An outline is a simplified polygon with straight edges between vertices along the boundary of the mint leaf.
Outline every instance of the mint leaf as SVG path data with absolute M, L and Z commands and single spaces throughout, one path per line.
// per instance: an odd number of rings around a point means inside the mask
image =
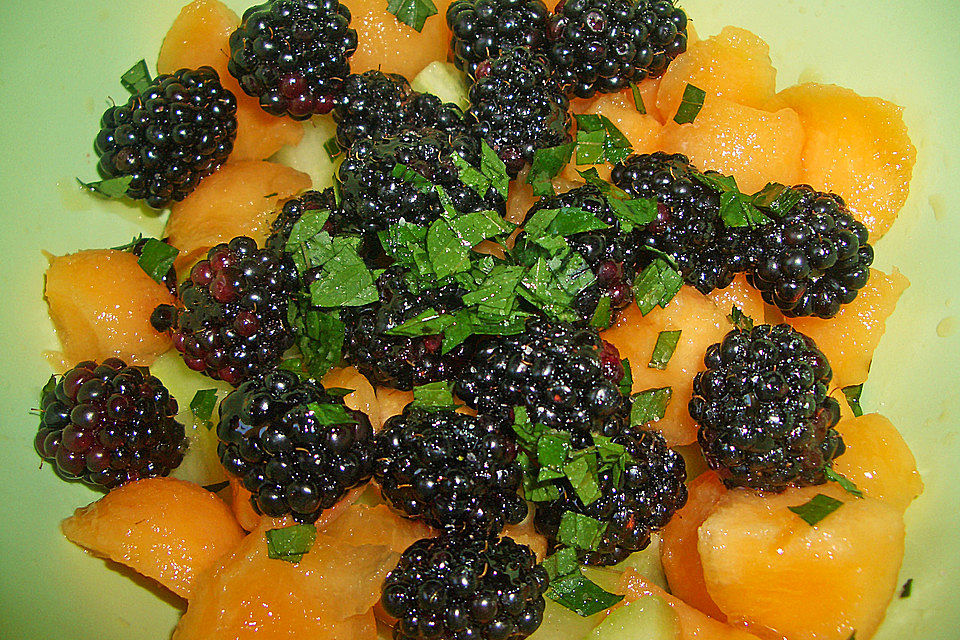
M 454 400 L 452 388 L 452 383 L 444 381 L 441 381 L 413 387 L 413 391 L 414 399 L 413 403 L 416 407 L 430 411 L 454 410 L 460 407 Z
M 288 321 L 298 337 L 298 345 L 302 357 L 285 360 L 282 365 L 286 369 L 294 371 L 305 377 L 319 379 L 331 368 L 339 364 L 345 336 L 345 325 L 341 322 L 338 310 L 324 311 L 310 307 L 306 300 L 291 301 L 288 311 Z
M 543 560 L 542 565 L 551 581 L 573 574 L 580 574 L 580 568 L 576 549 L 571 547 L 563 547 Z
M 575 141 L 557 146 L 536 150 L 530 170 L 527 176 L 527 183 L 532 185 L 535 196 L 549 196 L 556 195 L 551 181 L 569 163 L 576 145 Z
M 409 337 L 418 337 L 436 335 L 442 334 L 445 329 L 455 323 L 455 318 L 449 315 L 441 314 L 431 307 L 415 317 L 406 321 L 400 325 L 387 329 L 385 333 L 389 335 L 399 335 Z
M 545 595 L 552 600 L 584 617 L 590 616 L 600 612 L 620 602 L 625 596 L 611 594 L 578 572 L 555 580 L 551 580 L 549 588 Z
M 646 114 L 647 112 L 639 87 L 636 83 L 631 83 L 630 85 L 633 99 L 636 111 L 640 114 Z
M 624 371 L 624 375 L 620 382 L 619 387 L 621 394 L 625 396 L 630 395 L 632 389 L 633 379 L 631 365 L 628 359 L 625 358 L 620 361 Z
M 593 114 L 574 114 L 578 124 L 577 139 L 577 165 L 596 164 L 604 162 L 616 163 L 621 161 L 633 152 L 632 146 L 626 137 L 607 116 Z
M 902 599 L 911 597 L 913 578 L 909 578 L 903 585 L 900 592 L 899 597 Z
M 566 511 L 562 515 L 558 531 L 558 541 L 568 547 L 584 550 L 595 550 L 599 547 L 607 527 L 607 523 L 601 522 L 591 517 L 571 511 Z
M 606 138 L 605 131 L 587 131 L 579 130 L 576 136 L 576 165 L 585 165 L 598 164 L 604 162 L 605 158 L 604 142 Z
M 859 498 L 863 498 L 864 496 L 863 492 L 859 489 L 855 483 L 830 467 L 825 468 L 825 475 L 828 480 L 836 482 L 847 492 Z
M 559 236 L 566 237 L 580 233 L 610 228 L 607 224 L 597 218 L 596 215 L 583 209 L 575 207 L 561 207 L 556 209 L 539 209 L 528 219 L 524 226 L 524 232 L 529 236 L 535 238 L 546 236 Z
M 649 264 L 634 281 L 633 288 L 634 297 L 642 315 L 646 315 L 657 306 L 665 307 L 679 291 L 683 283 L 681 275 L 666 260 L 658 257 Z
M 144 92 L 150 85 L 152 80 L 145 60 L 142 59 L 136 63 L 121 76 L 120 81 L 121 85 L 133 94 L 138 95 Z
M 138 264 L 144 272 L 148 274 L 155 282 L 163 284 L 163 279 L 169 272 L 179 254 L 179 250 L 168 244 L 153 238 L 148 238 L 138 259 Z
M 802 505 L 787 508 L 797 515 L 811 526 L 815 525 L 842 506 L 843 502 L 819 493 L 810 500 Z
M 754 327 L 754 322 L 752 318 L 746 315 L 736 306 L 732 306 L 730 314 L 726 316 L 727 319 L 737 330 L 750 332 Z
M 717 192 L 720 196 L 721 203 L 720 216 L 726 226 L 735 227 L 759 226 L 770 222 L 769 218 L 760 211 L 754 203 L 754 197 L 743 194 L 739 189 L 734 177 L 720 174 L 716 172 L 709 171 L 705 173 L 694 173 L 693 178 Z
M 76 178 L 81 187 L 90 191 L 109 198 L 114 199 L 125 197 L 130 183 L 134 176 L 122 176 L 94 182 L 86 183 Z
M 349 414 L 344 404 L 320 403 L 315 402 L 307 404 L 307 408 L 312 411 L 320 425 L 335 425 L 354 424 L 358 421 Z
M 751 201 L 757 207 L 767 211 L 776 217 L 781 217 L 791 210 L 802 198 L 802 192 L 779 183 L 768 183 L 765 187 L 751 197 Z
M 611 299 L 609 295 L 605 294 L 600 299 L 589 324 L 600 329 L 604 329 L 610 326 L 612 320 Z
M 277 559 L 297 564 L 305 554 L 309 552 L 316 538 L 317 531 L 315 524 L 297 524 L 283 528 L 266 530 L 265 535 L 267 541 L 268 555 L 269 559 Z
M 693 85 L 688 83 L 685 88 L 681 101 L 674 119 L 676 123 L 680 124 L 693 123 L 703 106 L 706 94 L 705 91 Z
M 481 150 L 480 167 L 482 174 L 488 178 L 492 187 L 505 199 L 508 197 L 509 185 L 510 179 L 507 173 L 505 165 L 498 155 L 485 141 L 481 141 Z
M 427 18 L 438 13 L 437 9 L 432 0 L 388 0 L 387 5 L 388 12 L 395 16 L 399 21 L 413 28 L 418 32 L 421 32 Z
M 603 495 L 597 482 L 598 468 L 596 449 L 578 451 L 563 467 L 563 474 L 568 480 L 579 498 L 584 505 L 592 504 Z
M 665 413 L 666 408 L 672 397 L 672 387 L 666 387 L 655 389 L 651 389 L 636 393 L 631 396 L 632 405 L 630 422 L 631 426 L 640 426 L 650 422 L 662 419 Z
M 192 399 L 189 406 L 193 415 L 209 429 L 212 427 L 211 419 L 217 400 L 217 389 L 212 389 L 198 390 Z
M 323 147 L 329 159 L 332 161 L 343 152 L 337 141 L 336 136 L 332 136 L 324 143 Z
M 648 367 L 661 370 L 665 370 L 675 350 L 681 335 L 681 330 L 675 330 L 671 331 L 663 331 L 659 332 L 657 340 Z
M 374 283 L 374 277 L 358 254 L 361 238 L 352 236 L 341 236 L 331 237 L 324 233 L 328 240 L 328 244 L 317 245 L 309 261 L 309 266 L 322 268 L 322 276 L 311 284 L 309 289 L 312 305 L 319 307 L 360 306 L 378 301 L 379 294 Z
M 415 170 L 402 163 L 397 163 L 391 171 L 392 176 L 410 183 L 418 190 L 423 193 L 428 193 L 434 190 L 434 185 L 426 178 Z
M 458 168 L 460 181 L 472 189 L 482 198 L 485 196 L 491 185 L 491 180 L 480 171 L 471 165 L 458 153 L 453 153 L 452 158 L 454 165 Z
M 844 395 L 849 406 L 855 417 L 860 417 L 864 414 L 860 404 L 860 400 L 863 388 L 863 384 L 862 383 L 858 385 L 849 386 L 842 389 Z

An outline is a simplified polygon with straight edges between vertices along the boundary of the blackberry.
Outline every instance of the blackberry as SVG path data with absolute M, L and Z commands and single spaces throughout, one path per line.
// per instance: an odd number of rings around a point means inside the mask
M 438 97 L 413 91 L 405 78 L 398 74 L 384 74 L 375 69 L 358 75 L 351 75 L 346 78 L 343 90 L 338 98 L 333 112 L 337 125 L 337 142 L 342 149 L 348 150 L 357 139 L 383 139 L 395 136 L 405 129 L 416 129 L 430 127 L 446 132 L 464 131 L 463 115 L 459 107 L 451 103 L 442 103 Z
M 344 78 L 350 73 L 349 58 L 357 49 L 357 32 L 349 27 L 351 16 L 349 9 L 335 0 L 270 0 L 263 4 L 252 6 L 245 11 L 239 28 L 232 33 L 229 40 L 230 54 L 228 70 L 238 81 L 244 92 L 258 99 L 263 110 L 275 116 L 287 115 L 299 121 L 317 114 L 328 113 L 333 107 L 335 97 L 340 93 Z
M 527 321 L 525 331 L 519 335 L 490 337 L 479 344 L 468 365 L 457 379 L 456 390 L 458 397 L 479 413 L 513 421 L 513 406 L 524 406 L 532 422 L 572 433 L 575 446 L 587 446 L 591 430 L 611 437 L 628 426 L 629 409 L 618 388 L 624 372 L 616 349 L 601 339 L 595 327 L 579 328 L 568 323 L 552 322 L 542 318 L 532 318 Z
M 506 524 L 518 524 L 527 516 L 527 506 L 519 491 L 522 481 L 522 471 L 516 459 L 515 439 L 503 431 L 501 424 L 482 417 L 469 416 L 450 410 L 429 411 L 407 404 L 402 414 L 389 418 L 374 439 L 374 477 L 388 502 L 409 516 L 420 518 L 433 527 L 471 534 L 499 534 Z
M 390 267 L 374 281 L 379 293 L 379 302 L 359 307 L 343 307 L 339 315 L 345 326 L 345 339 L 342 352 L 346 363 L 353 365 L 375 385 L 407 390 L 423 384 L 457 377 L 472 352 L 474 340 L 470 339 L 442 354 L 442 335 L 411 337 L 387 333 L 431 308 L 439 313 L 452 313 L 463 308 L 462 297 L 464 290 L 455 283 L 415 292 L 409 288 L 402 270 Z
M 686 50 L 687 40 L 687 15 L 670 0 L 561 0 L 548 22 L 549 54 L 559 81 L 575 96 L 588 99 L 598 92 L 609 93 L 618 92 L 630 83 L 662 75 L 671 60 Z
M 442 188 L 460 214 L 492 209 L 502 215 L 505 211 L 505 199 L 494 189 L 489 189 L 482 199 L 474 189 L 462 181 L 453 159 L 455 152 L 473 166 L 479 166 L 480 142 L 467 134 L 448 134 L 429 128 L 404 131 L 395 137 L 384 140 L 362 140 L 355 143 L 338 169 L 337 179 L 341 186 L 343 212 L 362 232 L 374 234 L 402 221 L 420 225 L 428 225 L 439 218 L 444 211 L 436 189 L 424 189 L 408 177 L 393 175 L 399 163 L 433 184 Z
M 373 432 L 368 416 L 359 411 L 346 408 L 341 397 L 328 394 L 323 386 L 310 380 L 302 380 L 293 372 L 276 370 L 263 377 L 245 382 L 224 399 L 220 405 L 217 435 L 219 439 L 218 454 L 225 469 L 241 479 L 245 487 L 252 493 L 251 502 L 257 512 L 274 518 L 289 514 L 298 522 L 314 522 L 323 510 L 332 507 L 352 488 L 368 481 L 371 470 L 370 452 Z
M 543 52 L 546 45 L 546 30 L 549 11 L 541 0 L 458 0 L 449 5 L 446 14 L 446 21 L 452 32 L 450 49 L 455 66 L 472 77 L 477 73 L 477 67 L 487 60 L 498 57 L 502 51 L 522 46 L 538 53 Z
M 476 538 L 446 534 L 436 538 L 418 540 L 403 553 L 395 569 L 384 580 L 381 603 L 385 611 L 397 620 L 393 633 L 395 640 L 424 640 L 442 638 L 450 640 L 521 640 L 540 628 L 545 606 L 544 594 L 549 586 L 549 577 L 530 548 L 507 537 L 496 539 Z
M 35 447 L 40 456 L 54 464 L 57 474 L 68 480 L 80 480 L 94 487 L 108 489 L 142 478 L 165 476 L 180 464 L 187 448 L 184 426 L 175 420 L 178 404 L 161 382 L 144 367 L 128 366 L 119 358 L 109 358 L 100 363 L 85 360 L 68 371 L 55 383 L 54 377 L 42 393 L 40 426 L 35 437 Z
M 789 485 L 804 486 L 825 483 L 825 470 L 844 450 L 842 439 L 834 428 L 839 419 L 839 404 L 826 394 L 832 373 L 828 360 L 810 338 L 784 325 L 759 325 L 750 330 L 733 330 L 719 343 L 708 347 L 704 360 L 705 370 L 696 374 L 689 413 L 699 424 L 698 440 L 710 467 L 718 471 L 727 487 L 741 486 L 780 492 Z
M 175 347 L 181 354 L 188 367 L 235 386 L 278 365 L 284 352 L 294 344 L 295 336 L 287 320 L 288 303 L 301 284 L 296 267 L 289 257 L 268 249 L 258 249 L 255 240 L 242 236 L 210 249 L 206 258 L 195 265 L 181 289 L 180 300 L 184 309 L 176 310 L 167 305 L 157 307 L 151 317 L 151 324 L 159 331 L 172 330 Z
M 526 163 L 532 163 L 535 150 L 559 145 L 569 141 L 571 120 L 568 110 L 569 103 L 565 95 L 551 75 L 551 66 L 544 56 L 531 53 L 529 49 L 511 49 L 483 64 L 476 72 L 476 81 L 469 91 L 470 108 L 465 114 L 477 137 L 486 140 L 506 165 L 508 174 L 514 178 Z
M 180 201 L 192 192 L 203 178 L 213 173 L 226 159 L 232 150 L 237 130 L 236 97 L 221 85 L 217 72 L 208 66 L 196 70 L 182 69 L 170 75 L 161 75 L 154 79 L 144 91 L 131 97 L 125 104 L 112 106 L 103 113 L 100 130 L 95 141 L 95 149 L 99 156 L 98 171 L 105 179 L 131 177 L 125 194 L 130 198 L 144 201 L 149 207 L 160 209 L 175 201 Z
M 748 270 L 749 232 L 747 228 L 726 227 L 720 218 L 720 196 L 711 188 L 696 180 L 697 169 L 692 166 L 685 155 L 657 152 L 653 154 L 632 155 L 623 162 L 615 165 L 612 172 L 612 182 L 635 198 L 654 198 L 658 204 L 658 217 L 641 231 L 640 238 L 643 245 L 667 254 L 675 260 L 686 283 L 695 287 L 704 294 L 728 286 L 736 274 Z
M 563 514 L 569 511 L 589 516 L 607 525 L 601 541 L 596 551 L 579 551 L 580 562 L 592 565 L 613 565 L 623 560 L 632 553 L 644 549 L 649 544 L 651 533 L 665 526 L 676 511 L 683 507 L 687 499 L 685 462 L 680 455 L 668 447 L 658 432 L 633 431 L 613 437 L 613 441 L 624 446 L 631 459 L 622 472 L 617 474 L 608 469 L 600 471 L 597 478 L 601 496 L 585 506 L 566 477 L 556 482 L 560 495 L 558 499 L 537 505 L 534 523 L 537 530 L 555 544 Z
M 842 305 L 852 302 L 868 280 L 874 252 L 868 241 L 869 232 L 865 226 L 851 215 L 841 197 L 835 194 L 819 192 L 806 184 L 794 188 L 801 199 L 783 216 L 756 229 L 751 250 L 754 265 L 747 277 L 750 284 L 759 289 L 764 300 L 769 304 L 775 304 L 787 317 L 806 316 L 830 318 L 836 315 Z

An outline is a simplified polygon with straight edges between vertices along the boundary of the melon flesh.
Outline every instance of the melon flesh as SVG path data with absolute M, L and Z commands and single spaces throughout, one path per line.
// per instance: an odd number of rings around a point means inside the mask
M 434 2 L 439 13 L 427 18 L 420 32 L 401 22 L 387 10 L 387 3 L 381 0 L 352 0 L 349 4 L 352 17 L 351 27 L 357 30 L 358 42 L 357 50 L 350 59 L 351 72 L 356 73 L 378 69 L 384 73 L 397 73 L 409 80 L 414 79 L 429 63 L 446 61 L 450 34 L 444 17 L 451 0 L 441 0 Z

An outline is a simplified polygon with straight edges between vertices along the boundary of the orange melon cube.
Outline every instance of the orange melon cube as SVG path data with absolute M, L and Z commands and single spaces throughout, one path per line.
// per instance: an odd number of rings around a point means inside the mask
M 738 308 L 743 314 L 749 317 L 757 324 L 778 324 L 783 322 L 783 317 L 775 307 L 765 304 L 758 290 L 749 285 L 744 274 L 738 274 L 727 288 L 715 290 L 706 296 L 721 312 L 731 313 L 734 307 Z
M 404 407 L 414 400 L 413 392 L 400 390 L 387 387 L 378 387 L 376 390 L 376 397 L 379 404 L 379 409 L 380 425 L 374 424 L 375 430 L 379 430 L 389 417 L 401 414 Z
M 809 83 L 785 89 L 777 97 L 779 101 L 797 112 L 806 133 L 803 155 L 801 181 L 821 190 L 833 191 L 843 197 L 850 209 L 869 229 L 873 242 L 888 230 L 906 201 L 917 152 L 909 137 L 899 106 L 878 98 L 863 97 L 848 89 L 836 86 Z
M 420 521 L 403 517 L 384 503 L 372 507 L 361 504 L 353 504 L 344 510 L 341 516 L 322 529 L 325 535 L 343 544 L 354 546 L 369 545 L 382 545 L 401 555 L 411 544 L 420 539 L 435 537 L 439 532 Z
M 446 10 L 452 0 L 441 0 L 434 3 L 439 13 L 427 18 L 420 32 L 398 21 L 396 17 L 387 11 L 387 4 L 381 0 L 352 0 L 349 5 L 352 16 L 351 27 L 357 30 L 358 48 L 350 59 L 351 73 L 361 73 L 368 70 L 379 70 L 384 73 L 397 73 L 412 81 L 417 74 L 433 61 L 446 61 L 450 36 L 445 17 Z
M 230 477 L 230 506 L 240 526 L 246 531 L 251 531 L 258 527 L 263 516 L 257 512 L 253 507 L 250 499 L 252 494 L 243 484 L 239 478 L 234 477 Z
M 534 525 L 534 508 L 531 504 L 527 517 L 520 523 L 516 525 L 507 525 L 504 530 L 502 535 L 505 537 L 510 537 L 518 543 L 526 545 L 532 549 L 540 562 L 543 560 L 548 551 L 546 538 L 537 532 Z
M 372 425 L 376 426 L 382 422 L 379 413 L 379 405 L 374 388 L 367 379 L 354 367 L 347 367 L 333 369 L 323 376 L 321 382 L 325 388 L 333 388 L 352 389 L 352 392 L 344 396 L 344 403 L 351 409 L 362 411 L 370 418 Z
M 787 490 L 774 496 L 736 488 L 725 493 L 700 527 L 698 545 L 708 593 L 733 625 L 744 625 L 762 635 L 770 634 L 790 640 L 848 640 L 855 631 L 858 638 L 869 638 L 880 623 L 895 589 L 904 549 L 904 524 L 900 512 L 876 499 L 853 497 L 835 484 Z M 813 526 L 788 509 L 806 504 L 819 493 L 844 502 L 841 506 Z
M 844 306 L 834 318 L 827 320 L 811 317 L 791 318 L 787 321 L 797 330 L 811 337 L 827 357 L 833 369 L 832 386 L 841 387 L 860 384 L 866 380 L 873 354 L 884 332 L 886 320 L 893 312 L 900 296 L 910 283 L 896 269 L 888 275 L 872 268 L 868 283 L 853 302 Z
M 62 354 L 50 354 L 52 363 L 58 369 L 66 369 L 83 360 L 101 361 L 109 357 L 119 357 L 129 364 L 148 366 L 172 345 L 169 335 L 154 330 L 148 320 L 158 304 L 174 304 L 175 300 L 165 286 L 156 282 L 139 266 L 137 255 L 117 250 L 88 250 L 64 256 L 50 256 L 45 278 L 44 295 L 49 306 L 49 312 L 62 348 Z
M 74 515 L 61 523 L 61 529 L 68 539 L 98 555 L 119 562 L 152 579 L 184 598 L 189 597 L 201 574 L 241 542 L 243 533 L 226 504 L 214 494 L 195 484 L 169 478 L 151 478 L 132 482 L 115 489 L 99 500 L 75 511 Z
M 789 108 L 771 112 L 740 104 L 728 99 L 708 95 L 701 110 L 693 122 L 681 125 L 670 119 L 663 129 L 660 148 L 666 152 L 685 154 L 700 170 L 715 170 L 735 177 L 742 193 L 755 193 L 771 181 L 792 186 L 798 182 L 801 174 L 801 155 L 803 150 L 804 132 L 797 114 Z

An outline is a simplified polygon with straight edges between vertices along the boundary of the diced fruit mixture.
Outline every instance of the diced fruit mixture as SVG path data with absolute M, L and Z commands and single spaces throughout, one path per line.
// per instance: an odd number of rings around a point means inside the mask
M 107 492 L 61 525 L 67 539 L 151 578 L 188 602 L 173 638 L 285 638 L 435 640 L 698 638 L 869 639 L 893 596 L 904 545 L 903 511 L 923 489 L 912 454 L 894 426 L 879 414 L 860 415 L 858 400 L 874 350 L 907 279 L 873 270 L 873 242 L 892 224 L 907 195 L 915 154 L 896 106 L 837 87 L 805 84 L 775 93 L 776 72 L 763 39 L 735 26 L 698 41 L 674 0 L 471 0 L 406 2 L 269 0 L 237 15 L 217 0 L 197 0 L 183 8 L 162 44 L 156 80 L 141 63 L 122 79 L 133 97 L 105 112 L 95 140 L 102 180 L 83 185 L 99 194 L 171 208 L 163 238 L 51 258 L 44 293 L 63 348 L 41 396 L 35 449 L 60 477 Z M 182 459 L 214 460 L 223 483 L 203 486 Z M 168 389 L 147 367 L 181 372 Z

